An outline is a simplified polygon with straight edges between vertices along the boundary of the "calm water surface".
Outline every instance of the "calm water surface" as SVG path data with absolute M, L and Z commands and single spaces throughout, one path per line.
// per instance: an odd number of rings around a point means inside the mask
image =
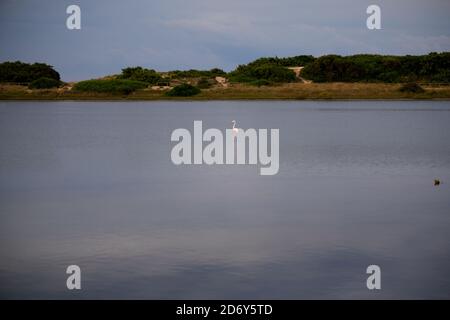
M 269 298 L 450 298 L 450 102 L 321 102 L 224 102 L 0 102 L 0 298 L 143 298 L 148 299 Z M 257 166 L 174 166 L 170 159 L 170 133 L 177 128 L 193 129 L 193 120 L 202 120 L 204 128 L 230 128 L 234 118 L 241 128 L 280 128 L 280 172 L 274 176 L 260 176 Z M 372 264 L 380 265 L 382 272 L 382 291 L 373 292 L 366 289 L 366 267 Z M 67 291 L 65 268 L 73 263 L 82 268 L 82 291 Z M 433 186 L 434 177 L 445 182 L 439 187 Z

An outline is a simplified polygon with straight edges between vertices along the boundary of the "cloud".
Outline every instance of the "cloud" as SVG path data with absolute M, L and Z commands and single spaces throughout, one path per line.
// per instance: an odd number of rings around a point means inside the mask
M 76 80 L 119 72 L 126 65 L 140 65 L 162 70 L 175 69 L 220 67 L 229 70 L 239 64 L 248 62 L 261 56 L 310 54 L 319 55 L 332 53 L 341 54 L 368 53 L 421 54 L 433 51 L 450 51 L 450 22 L 446 14 L 450 9 L 450 2 L 441 0 L 421 1 L 417 0 L 379 1 L 382 11 L 382 30 L 370 31 L 365 27 L 366 9 L 371 0 L 310 0 L 306 1 L 286 0 L 268 0 L 228 1 L 194 0 L 188 2 L 179 0 L 164 1 L 160 0 L 149 1 L 137 0 L 125 5 L 122 1 L 79 1 L 82 11 L 82 30 L 71 32 L 65 29 L 65 8 L 70 1 L 59 1 L 43 0 L 38 7 L 31 0 L 17 1 L 5 0 L 0 3 L 0 40 L 3 44 L 0 53 L 0 61 L 8 60 L 41 61 L 54 65 L 62 74 L 64 80 Z

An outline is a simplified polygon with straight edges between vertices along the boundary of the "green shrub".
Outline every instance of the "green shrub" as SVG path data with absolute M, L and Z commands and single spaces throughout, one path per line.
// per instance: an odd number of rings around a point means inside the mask
M 422 93 L 426 91 L 421 87 L 421 86 L 416 83 L 407 83 L 403 85 L 402 85 L 400 89 L 398 89 L 402 92 L 411 93 Z
M 438 83 L 450 83 L 450 69 L 446 70 L 443 70 L 440 72 L 436 74 L 431 77 L 431 82 Z
M 242 73 L 233 71 L 230 75 L 229 79 L 231 82 L 246 83 L 250 83 L 254 81 L 256 81 L 259 79 L 256 79 L 247 74 Z
M 200 89 L 194 86 L 187 84 L 181 84 L 171 89 L 170 91 L 166 92 L 167 97 L 168 96 L 175 97 L 182 97 L 193 96 L 200 93 L 201 91 Z
M 258 80 L 265 80 L 269 82 L 276 82 L 280 83 L 296 81 L 296 76 L 294 72 L 286 67 L 299 66 L 304 66 L 311 63 L 316 59 L 312 56 L 301 55 L 297 56 L 284 58 L 272 57 L 266 57 L 260 58 L 246 65 L 241 65 L 229 74 L 229 77 L 232 82 L 246 82 L 252 84 L 258 85 Z M 260 85 L 264 85 L 262 81 Z
M 48 89 L 58 87 L 62 84 L 61 83 L 59 80 L 51 79 L 53 78 L 42 77 L 31 82 L 28 87 L 31 89 Z
M 212 76 L 225 76 L 226 74 L 226 72 L 221 69 L 217 68 L 212 68 L 214 69 L 209 70 L 209 72 L 211 75 Z
M 122 69 L 122 74 L 117 77 L 120 79 L 125 79 L 144 82 L 150 84 L 157 84 L 162 79 L 160 75 L 154 70 L 140 67 L 128 67 L 130 68 L 126 68 Z
M 40 78 L 48 78 L 60 81 L 60 76 L 58 72 L 54 70 L 52 66 L 46 64 L 40 63 L 29 64 L 18 61 L 14 62 L 8 62 L 0 63 L 0 82 L 21 83 L 29 83 Z
M 116 80 L 88 80 L 79 82 L 75 84 L 74 89 L 78 91 L 89 92 L 107 93 L 118 94 L 129 94 L 139 89 L 147 88 L 147 84 L 143 82 L 130 80 L 114 79 Z
M 238 82 L 252 82 L 258 80 L 264 80 L 272 82 L 292 82 L 296 80 L 295 73 L 291 70 L 285 67 L 279 65 L 266 63 L 268 64 L 258 64 L 240 65 L 237 69 L 230 73 L 231 81 Z
M 224 71 L 218 68 L 213 68 L 215 69 L 207 70 L 196 70 L 194 69 L 182 71 L 178 70 L 170 71 L 169 74 L 170 74 L 172 78 L 178 79 L 185 78 L 197 78 L 201 77 L 212 78 L 218 76 L 225 76 L 226 74 Z
M 278 58 L 279 60 L 279 64 L 283 66 L 289 67 L 298 66 L 305 66 L 310 63 L 314 61 L 315 59 L 313 56 L 309 55 L 301 55 L 299 56 L 290 57 L 284 58 Z
M 275 65 L 287 67 L 304 66 L 314 61 L 316 59 L 312 56 L 306 55 L 299 55 L 301 56 L 288 57 L 284 58 L 272 57 L 266 57 L 260 58 L 246 65 L 250 67 L 255 67 L 265 65 Z
M 450 83 L 449 73 L 450 69 L 450 52 L 443 53 L 431 53 L 427 55 L 419 56 L 390 56 L 362 54 L 344 57 L 336 55 L 323 56 L 306 65 L 301 73 L 302 77 L 317 82 L 385 82 L 389 83 L 398 82 L 413 82 L 417 81 Z
M 304 68 L 301 73 L 304 78 L 310 79 L 316 82 L 348 82 L 362 80 L 366 79 L 366 70 L 363 63 L 336 55 L 327 55 L 319 58 Z
M 250 75 L 257 79 L 267 80 L 275 82 L 290 82 L 295 81 L 296 77 L 293 71 L 281 66 L 269 65 L 263 65 L 258 67 L 257 67 L 250 71 Z

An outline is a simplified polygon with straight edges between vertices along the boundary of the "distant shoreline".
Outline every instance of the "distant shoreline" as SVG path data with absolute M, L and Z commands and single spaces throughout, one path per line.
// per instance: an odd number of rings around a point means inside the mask
M 0 63 L 0 100 L 131 100 L 144 101 L 165 100 L 201 101 L 216 100 L 419 100 L 450 100 L 450 52 L 433 53 L 417 56 L 402 56 L 363 54 L 349 56 L 329 55 L 317 57 L 302 55 L 281 58 L 275 57 L 261 57 L 247 64 L 237 66 L 235 70 L 226 72 L 218 68 L 207 70 L 177 70 L 162 72 L 139 66 L 121 68 L 121 73 L 109 75 L 100 78 L 67 83 L 62 81 L 59 72 L 50 65 L 43 63 L 25 63 L 20 61 Z
M 187 97 L 169 97 L 160 90 L 144 89 L 136 91 L 127 95 L 106 93 L 78 92 L 72 90 L 50 89 L 29 90 L 26 86 L 10 85 L 0 85 L 0 100 L 4 101 L 11 100 L 50 101 L 78 100 L 83 101 L 195 101 L 222 100 L 450 100 L 450 85 L 434 85 L 430 84 L 422 85 L 425 91 L 421 93 L 406 93 L 399 90 L 402 84 L 368 83 L 289 83 L 283 84 L 257 87 L 244 84 L 233 84 L 226 88 L 217 87 L 204 90 L 198 95 Z

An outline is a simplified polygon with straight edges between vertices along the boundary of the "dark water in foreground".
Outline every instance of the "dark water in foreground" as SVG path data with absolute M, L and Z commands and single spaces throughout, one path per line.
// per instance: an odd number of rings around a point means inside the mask
M 0 298 L 291 298 L 450 298 L 450 102 L 285 102 L 264 102 L 0 102 Z M 260 176 L 256 166 L 174 166 L 170 159 L 170 133 L 177 128 L 192 129 L 194 120 L 203 120 L 204 127 L 226 128 L 234 118 L 242 128 L 280 128 L 280 172 L 274 176 Z M 375 293 L 366 289 L 366 267 L 371 264 L 380 265 L 382 272 L 382 290 Z M 73 263 L 82 268 L 82 291 L 67 291 L 65 268 Z M 433 178 L 440 178 L 444 183 L 438 187 L 433 186 Z

